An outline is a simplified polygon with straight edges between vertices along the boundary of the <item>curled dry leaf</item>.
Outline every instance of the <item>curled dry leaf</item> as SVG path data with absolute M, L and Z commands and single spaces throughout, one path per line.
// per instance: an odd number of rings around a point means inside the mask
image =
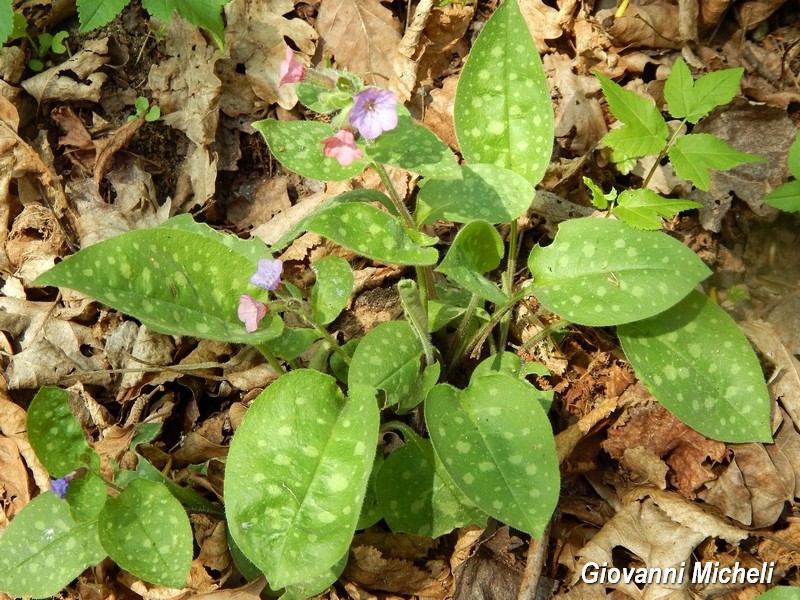
M 109 61 L 108 50 L 108 37 L 96 40 L 86 41 L 83 49 L 64 62 L 38 74 L 22 82 L 22 87 L 40 103 L 50 100 L 65 101 L 84 101 L 99 102 L 102 90 L 102 86 L 108 75 L 97 70 Z
M 645 5 L 629 5 L 622 17 L 613 18 L 613 9 L 598 11 L 597 18 L 602 24 L 617 46 L 657 48 L 680 48 L 683 43 L 679 30 L 679 21 L 676 17 L 676 9 L 674 4 L 661 0 Z

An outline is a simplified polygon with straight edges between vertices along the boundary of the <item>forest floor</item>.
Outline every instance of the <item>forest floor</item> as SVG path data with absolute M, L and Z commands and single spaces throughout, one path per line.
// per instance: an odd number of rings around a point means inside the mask
M 593 72 L 599 71 L 662 106 L 664 81 L 679 56 L 698 74 L 730 67 L 745 68 L 739 97 L 707 118 L 703 129 L 768 161 L 714 176 L 709 194 L 692 189 L 662 164 L 651 184 L 661 194 L 697 200 L 704 206 L 668 221 L 664 228 L 697 253 L 714 272 L 703 289 L 739 322 L 759 354 L 773 401 L 775 444 L 728 444 L 708 439 L 682 424 L 651 397 L 627 363 L 611 330 L 574 327 L 557 343 L 538 344 L 523 357 L 543 363 L 552 374 L 537 381 L 556 394 L 551 423 L 558 434 L 608 399 L 621 399 L 587 430 L 562 467 L 562 494 L 549 532 L 540 544 L 500 523 L 462 529 L 434 540 L 392 533 L 380 524 L 355 536 L 347 570 L 323 598 L 533 598 L 531 572 L 540 572 L 537 598 L 679 597 L 658 586 L 591 585 L 579 580 L 580 566 L 590 559 L 611 564 L 661 566 L 696 560 L 753 566 L 774 562 L 773 584 L 800 586 L 800 230 L 796 215 L 781 213 L 763 204 L 764 193 L 790 180 L 785 157 L 800 124 L 800 12 L 795 0 L 652 0 L 614 19 L 614 5 L 573 0 L 528 0 L 520 4 L 543 59 L 552 94 L 556 123 L 553 159 L 540 188 L 563 198 L 577 215 L 591 205 L 582 177 L 624 190 L 651 166 L 642 162 L 626 177 L 617 173 L 599 142 L 613 122 Z M 161 437 L 137 450 L 153 464 L 218 501 L 222 499 L 222 468 L 233 428 L 250 402 L 276 377 L 270 367 L 237 346 L 153 333 L 115 311 L 75 293 L 32 287 L 35 277 L 80 247 L 187 212 L 218 229 L 271 243 L 323 201 L 349 189 L 381 185 L 370 171 L 353 181 L 326 185 L 284 171 L 250 123 L 268 116 L 285 120 L 304 118 L 291 86 L 276 86 L 285 39 L 312 65 L 333 55 L 337 65 L 359 73 L 394 74 L 414 5 L 374 0 L 234 1 L 225 7 L 226 45 L 222 52 L 200 30 L 179 19 L 157 27 L 134 0 L 108 27 L 79 34 L 73 7 L 46 0 L 21 4 L 36 31 L 66 30 L 70 57 L 47 54 L 42 74 L 29 69 L 30 43 L 14 43 L 0 52 L 0 351 L 0 530 L 50 482 L 24 447 L 24 413 L 41 385 L 67 388 L 86 434 L 103 457 L 128 465 L 137 423 L 163 422 Z M 413 115 L 458 151 L 451 113 L 458 75 L 473 40 L 497 4 L 493 1 L 433 7 L 418 43 L 410 48 L 416 72 L 411 88 L 396 90 Z M 256 598 L 261 589 L 242 580 L 228 554 L 224 523 L 207 515 L 191 515 L 197 546 L 188 587 L 176 595 L 125 573 L 109 560 L 90 570 L 61 594 L 63 598 L 165 598 L 212 594 L 214 598 Z M 299 238 L 283 255 L 287 279 L 304 290 L 314 282 L 310 262 L 333 252 L 347 257 L 356 271 L 356 293 L 346 312 L 332 327 L 343 342 L 403 313 L 395 287 L 405 268 L 359 260 L 311 232 Z M 551 238 L 561 216 L 532 209 L 523 220 L 524 250 Z M 681 597 L 750 599 L 769 585 L 692 585 Z M 514 316 L 512 342 L 521 344 L 536 326 L 535 307 L 524 302 Z M 160 120 L 132 119 L 139 95 L 161 108 Z M 412 176 L 397 172 L 392 179 L 411 190 Z M 452 223 L 436 231 L 443 240 L 455 234 Z

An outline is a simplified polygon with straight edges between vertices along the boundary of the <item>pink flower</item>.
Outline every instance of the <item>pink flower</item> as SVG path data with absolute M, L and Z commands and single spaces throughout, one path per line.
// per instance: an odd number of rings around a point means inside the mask
M 344 167 L 363 157 L 363 152 L 355 143 L 354 136 L 350 130 L 342 129 L 333 136 L 322 140 L 324 147 L 323 152 L 324 156 L 335 158 L 340 165 Z
M 268 291 L 272 291 L 277 289 L 281 286 L 282 261 L 279 259 L 259 259 L 257 266 L 257 272 L 253 274 L 249 280 L 250 284 Z
M 279 87 L 288 83 L 295 83 L 303 81 L 306 74 L 306 67 L 296 59 L 294 53 L 290 47 L 285 46 L 285 57 L 279 68 L 280 81 L 279 82 Z
M 246 331 L 250 333 L 254 332 L 258 327 L 259 322 L 261 321 L 268 311 L 268 305 L 256 300 L 247 294 L 241 294 L 237 314 L 238 318 L 244 323 Z
M 349 114 L 349 121 L 366 140 L 375 140 L 382 132 L 392 130 L 397 126 L 398 118 L 396 107 L 397 99 L 394 93 L 388 90 L 376 88 L 368 88 L 354 95 L 354 105 Z

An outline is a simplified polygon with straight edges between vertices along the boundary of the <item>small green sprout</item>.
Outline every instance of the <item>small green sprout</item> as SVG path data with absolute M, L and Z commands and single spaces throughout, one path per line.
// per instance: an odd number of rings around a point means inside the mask
M 136 114 L 128 117 L 128 123 L 142 117 L 143 117 L 146 122 L 153 122 L 159 119 L 161 115 L 160 107 L 154 104 L 150 105 L 148 99 L 142 96 L 138 96 L 134 104 Z

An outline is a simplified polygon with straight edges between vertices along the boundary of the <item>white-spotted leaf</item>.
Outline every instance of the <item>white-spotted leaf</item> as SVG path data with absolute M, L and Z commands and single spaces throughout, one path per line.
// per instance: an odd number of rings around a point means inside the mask
M 96 452 L 89 447 L 80 424 L 70 410 L 67 391 L 52 387 L 42 387 L 37 393 L 28 410 L 26 423 L 29 441 L 34 451 L 51 476 L 58 478 L 65 476 L 78 468 L 93 465 L 99 469 L 100 460 Z
M 739 443 L 750 442 L 771 442 L 770 413 L 770 399 L 758 359 L 741 330 L 725 311 L 700 292 L 692 291 L 682 302 L 657 316 L 618 327 L 618 333 L 624 352 L 637 374 L 660 403 L 682 421 L 702 434 L 717 440 Z
M 265 344 L 276 356 L 285 360 L 289 361 L 298 357 L 309 348 L 315 342 L 323 336 L 316 329 L 306 328 L 300 328 L 284 327 L 282 334 Z
M 72 518 L 67 502 L 48 492 L 44 492 L 27 504 L 4 531 L 0 540 L 0 590 L 14 597 L 24 597 L 45 598 L 54 596 L 88 567 L 98 563 L 105 558 L 106 554 L 98 538 L 96 521 L 78 523 Z
M 103 507 L 108 497 L 105 480 L 89 469 L 84 474 L 74 477 L 69 483 L 66 498 L 73 517 L 78 523 L 96 519 Z
M 682 299 L 701 281 L 710 275 L 711 271 L 689 248 L 662 232 L 636 230 L 617 220 L 584 218 L 561 222 L 554 242 L 546 247 L 535 247 L 529 256 L 528 265 L 534 279 L 531 290 L 545 307 L 571 321 L 582 325 L 605 326 L 641 320 L 662 312 Z
M 697 188 L 708 191 L 710 187 L 710 177 L 709 170 L 725 171 L 742 164 L 765 161 L 762 157 L 733 149 L 725 142 L 712 134 L 699 133 L 682 136 L 678 138 L 667 153 L 677 175 L 692 182 Z
M 415 218 L 418 224 L 431 223 L 439 218 L 464 223 L 479 219 L 495 224 L 510 222 L 525 214 L 535 198 L 535 188 L 523 177 L 508 169 L 490 164 L 462 165 L 462 178 L 452 180 L 428 180 L 420 189 Z
M 482 274 L 497 268 L 503 256 L 504 246 L 499 234 L 492 225 L 484 221 L 475 220 L 464 226 L 459 232 L 437 270 L 447 275 L 449 279 L 483 299 L 499 304 L 505 301 L 505 296 L 496 284 L 485 278 Z
M 180 223 L 129 232 L 84 248 L 37 278 L 35 285 L 56 285 L 78 290 L 120 311 L 135 317 L 151 329 L 165 334 L 186 335 L 235 343 L 261 343 L 279 335 L 283 325 L 281 319 L 268 313 L 255 333 L 247 333 L 237 315 L 240 294 L 247 293 L 259 300 L 267 300 L 267 293 L 249 284 L 249 278 L 256 272 L 257 257 L 266 258 L 270 256 L 260 239 L 248 241 L 254 249 L 245 256 L 241 241 L 223 243 L 217 234 L 201 233 L 185 228 L 185 220 Z
M 316 281 L 312 289 L 310 301 L 312 312 L 312 318 L 317 325 L 327 324 L 335 320 L 348 302 L 353 289 L 354 279 L 353 273 L 347 261 L 338 256 L 330 255 L 318 260 L 311 266 L 316 275 Z
M 456 134 L 464 158 L 470 163 L 489 163 L 510 169 L 536 185 L 543 177 L 552 153 L 554 122 L 551 97 L 541 60 L 516 0 L 505 0 L 485 24 L 473 46 L 459 79 L 454 105 L 454 121 Z
M 186 512 L 165 486 L 143 479 L 134 479 L 117 497 L 109 498 L 99 516 L 98 525 L 100 541 L 111 558 L 122 568 L 148 582 L 179 589 L 183 587 L 189 574 L 193 551 L 193 534 Z
M 286 587 L 283 593 L 280 597 L 281 600 L 306 600 L 318 596 L 339 579 L 347 564 L 350 552 L 346 552 L 340 560 L 322 574 L 317 577 L 298 584 L 294 584 Z
M 377 440 L 379 413 L 374 391 L 362 386 L 351 386 L 349 400 L 344 397 L 334 378 L 314 370 L 297 370 L 282 376 L 259 395 L 246 414 L 232 441 L 226 467 L 225 490 L 226 515 L 232 536 L 245 555 L 262 571 L 275 589 L 321 577 L 343 556 L 351 542 L 365 492 Z
M 540 402 L 540 392 L 531 386 L 507 375 L 499 374 L 475 378 L 463 392 L 446 385 L 437 386 L 429 394 L 425 404 L 425 419 L 434 448 L 448 474 L 469 500 L 490 515 L 538 539 L 549 521 L 558 501 L 560 485 L 559 469 L 551 426 Z

